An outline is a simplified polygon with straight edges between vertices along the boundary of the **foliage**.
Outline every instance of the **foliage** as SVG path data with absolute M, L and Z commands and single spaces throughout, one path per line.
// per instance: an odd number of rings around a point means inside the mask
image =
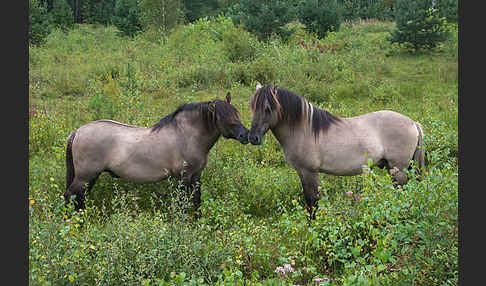
M 257 35 L 261 39 L 267 40 L 273 35 L 278 35 L 284 38 L 288 37 L 293 31 L 285 28 L 285 25 L 295 20 L 296 6 L 296 1 L 288 0 L 272 0 L 268 1 L 250 0 L 242 0 L 232 6 L 228 12 L 228 16 L 230 16 L 235 24 L 241 24 L 249 31 Z
M 447 22 L 454 23 L 458 23 L 458 0 L 437 0 L 435 1 L 436 5 L 437 10 L 438 9 L 439 13 L 439 17 L 445 17 L 447 21 Z
M 141 17 L 140 21 L 145 29 L 143 30 L 152 29 L 167 31 L 173 29 L 176 25 L 180 23 L 181 13 L 181 5 L 180 0 L 140 0 L 138 5 L 139 5 L 141 13 L 140 17 Z
M 133 36 L 142 29 L 142 26 L 140 16 L 141 12 L 137 2 L 137 0 L 116 0 L 114 8 L 114 13 L 112 17 L 112 22 L 124 35 Z
M 50 29 L 49 23 L 47 19 L 47 6 L 38 0 L 29 0 L 29 21 L 28 26 L 29 24 L 28 38 L 29 44 L 37 45 L 41 44 L 49 33 Z
M 216 16 L 219 11 L 220 7 L 220 2 L 217 0 L 183 0 L 184 13 L 187 21 L 189 22 L 193 22 L 201 18 L 213 16 Z
M 305 0 L 299 7 L 299 19 L 305 26 L 307 31 L 316 33 L 320 38 L 324 38 L 329 31 L 338 31 L 341 23 L 341 15 L 342 11 L 336 0 L 323 0 L 319 1 L 313 0 Z
M 458 99 L 457 26 L 450 27 L 455 34 L 433 53 L 388 53 L 393 47 L 385 37 L 395 28 L 395 23 L 372 20 L 342 23 L 339 31 L 330 32 L 322 40 L 295 23 L 295 31 L 286 42 L 276 37 L 263 42 L 234 25 L 229 17 L 202 18 L 176 28 L 154 42 L 141 34 L 132 38 L 120 36 L 114 26 L 80 25 L 66 32 L 54 30 L 42 45 L 29 47 L 29 260 L 29 284 L 124 285 L 452 285 L 458 284 Z M 250 127 L 252 114 L 248 107 L 249 97 L 254 93 L 256 80 L 268 85 L 274 82 L 312 101 L 314 105 L 340 116 L 349 117 L 381 109 L 390 109 L 407 115 L 422 124 L 428 164 L 427 174 L 422 181 L 416 180 L 414 170 L 409 170 L 410 182 L 405 186 L 396 188 L 386 170 L 372 169 L 368 175 L 349 177 L 321 175 L 319 188 L 322 194 L 316 221 L 308 222 L 299 177 L 285 162 L 281 146 L 270 131 L 261 146 L 245 145 L 221 138 L 211 150 L 207 166 L 202 175 L 202 217 L 195 222 L 190 214 L 182 212 L 178 203 L 180 181 L 172 180 L 151 184 L 135 184 L 102 174 L 88 197 L 86 210 L 67 218 L 64 204 L 66 139 L 73 130 L 90 121 L 103 118 L 149 127 L 184 102 L 223 99 L 228 90 L 245 126 Z
M 93 24 L 96 23 L 103 24 L 107 24 L 111 23 L 112 17 L 114 13 L 115 6 L 116 0 L 107 0 L 103 1 L 91 0 L 85 0 L 79 8 L 80 22 Z
M 338 0 L 338 3 L 342 6 L 344 19 L 349 20 L 364 19 L 368 19 L 372 18 L 382 20 L 390 20 L 394 18 L 393 10 L 396 0 Z
M 55 28 L 59 28 L 63 30 L 66 30 L 74 27 L 74 19 L 71 7 L 69 5 L 66 0 L 53 0 L 53 7 L 48 13 L 50 21 Z
M 240 26 L 238 28 L 228 29 L 224 31 L 222 35 L 223 47 L 224 52 L 228 58 L 231 62 L 244 61 L 249 61 L 253 60 L 256 54 L 257 45 L 257 41 L 250 33 L 246 31 Z
M 439 16 L 439 13 L 437 9 L 432 7 L 431 1 L 415 0 L 411 1 L 397 0 L 396 9 L 396 21 L 397 29 L 392 32 L 389 39 L 391 43 L 398 43 L 412 48 L 416 51 L 423 49 L 433 49 L 439 44 L 445 41 L 450 36 L 446 24 L 445 18 Z

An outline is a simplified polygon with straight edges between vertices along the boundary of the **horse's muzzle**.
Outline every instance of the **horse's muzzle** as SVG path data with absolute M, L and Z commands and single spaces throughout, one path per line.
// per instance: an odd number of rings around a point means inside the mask
M 240 133 L 237 138 L 237 139 L 241 144 L 245 144 L 245 145 L 249 143 L 248 136 L 248 132 L 244 133 Z
M 261 136 L 255 135 L 249 135 L 249 140 L 252 145 L 261 145 L 262 140 Z

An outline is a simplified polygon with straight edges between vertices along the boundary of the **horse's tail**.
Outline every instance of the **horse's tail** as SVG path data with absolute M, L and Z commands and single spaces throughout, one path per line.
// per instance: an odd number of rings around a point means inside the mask
M 422 177 L 425 171 L 426 166 L 425 165 L 426 162 L 425 157 L 425 149 L 423 135 L 422 127 L 420 123 L 416 122 L 415 123 L 418 133 L 418 140 L 416 149 L 413 155 L 413 160 L 417 163 L 419 168 L 417 171 L 420 179 L 422 179 Z
M 72 183 L 74 179 L 75 173 L 73 160 L 72 153 L 72 144 L 74 140 L 76 134 L 76 130 L 71 133 L 67 139 L 66 156 L 66 189 L 68 189 Z

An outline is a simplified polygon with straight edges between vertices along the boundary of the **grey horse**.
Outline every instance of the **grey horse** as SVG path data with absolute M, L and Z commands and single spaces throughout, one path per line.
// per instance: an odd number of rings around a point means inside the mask
M 182 179 L 185 188 L 193 194 L 194 207 L 197 212 L 200 202 L 200 180 L 201 174 L 207 163 L 210 150 L 221 136 L 238 140 L 242 144 L 248 144 L 248 129 L 243 126 L 239 118 L 239 112 L 231 103 L 231 94 L 227 93 L 226 100 L 219 100 L 183 104 L 151 127 L 141 127 L 124 124 L 110 120 L 98 120 L 86 124 L 71 133 L 67 141 L 66 160 L 67 168 L 65 200 L 69 203 L 71 196 L 76 194 L 75 205 L 75 211 L 84 208 L 85 195 L 91 190 L 101 173 L 105 171 L 116 177 L 129 181 L 140 183 L 149 183 L 164 180 L 170 176 Z
M 253 117 L 249 138 L 250 142 L 254 145 L 260 145 L 263 137 L 269 129 L 281 145 L 287 164 L 296 170 L 300 178 L 307 206 L 311 219 L 315 218 L 315 214 L 320 196 L 318 189 L 319 172 L 342 176 L 350 176 L 360 174 L 369 160 L 381 168 L 386 167 L 398 185 L 403 185 L 409 181 L 404 169 L 409 167 L 409 160 L 412 159 L 418 163 L 419 170 L 423 170 L 425 166 L 422 125 L 399 113 L 387 110 L 383 110 L 348 118 L 341 118 L 315 106 L 305 99 L 292 92 L 274 85 L 268 85 L 264 87 L 258 82 L 255 93 L 251 98 L 249 104 Z

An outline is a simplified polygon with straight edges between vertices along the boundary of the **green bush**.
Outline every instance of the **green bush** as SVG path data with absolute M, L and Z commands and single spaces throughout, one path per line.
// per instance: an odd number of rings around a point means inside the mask
M 432 8 L 432 2 L 428 0 L 397 0 L 396 7 L 396 17 L 395 19 L 397 27 L 391 34 L 388 40 L 392 43 L 397 43 L 413 49 L 416 52 L 422 49 L 433 49 L 439 44 L 447 40 L 449 36 L 449 31 L 447 28 L 445 18 L 439 16 L 439 10 Z
M 225 54 L 231 62 L 246 61 L 251 61 L 255 56 L 256 52 L 256 48 L 257 42 L 250 33 L 246 31 L 240 27 L 225 30 L 222 35 L 223 46 L 223 50 Z
M 47 9 L 46 5 L 42 2 L 38 0 L 29 0 L 29 25 L 28 38 L 29 44 L 38 45 L 44 42 L 45 38 L 50 33 L 50 28 L 48 19 L 47 14 Z
M 323 0 L 319 1 L 313 0 L 305 0 L 299 7 L 299 20 L 304 24 L 307 31 L 316 33 L 319 38 L 324 38 L 328 32 L 333 31 L 338 31 L 342 20 L 342 15 L 341 7 L 338 5 L 336 0 Z

